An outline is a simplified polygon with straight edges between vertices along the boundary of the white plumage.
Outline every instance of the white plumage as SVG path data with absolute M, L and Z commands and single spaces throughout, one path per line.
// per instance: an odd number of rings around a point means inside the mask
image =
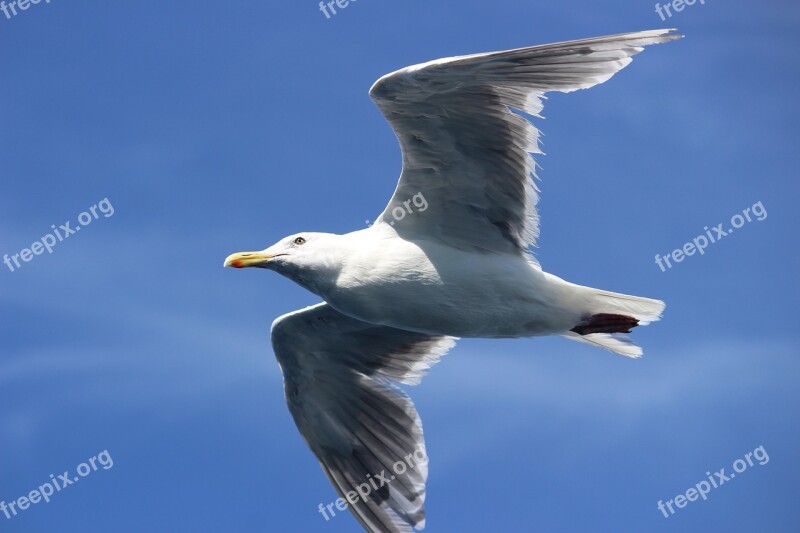
M 340 496 L 344 498 L 371 477 L 392 473 L 395 464 L 416 450 L 425 450 L 421 424 L 413 404 L 396 384 L 414 384 L 461 337 L 519 337 L 558 334 L 635 358 L 643 352 L 624 335 L 633 327 L 659 319 L 664 302 L 574 285 L 543 271 L 529 250 L 539 233 L 534 154 L 540 154 L 537 129 L 512 109 L 539 116 L 546 91 L 570 92 L 605 82 L 646 46 L 679 38 L 669 30 L 654 30 L 439 60 L 399 70 L 378 80 L 369 93 L 393 127 L 403 151 L 403 171 L 396 190 L 385 211 L 372 227 L 344 235 L 305 233 L 290 236 L 263 251 L 232 254 L 225 266 L 272 268 L 323 298 L 327 302 L 282 316 L 273 324 L 272 343 L 284 374 L 287 402 L 298 427 Z M 427 465 L 419 465 L 378 488 L 349 507 L 368 532 L 406 532 L 423 527 Z M 411 209 L 410 199 L 424 196 L 426 209 Z

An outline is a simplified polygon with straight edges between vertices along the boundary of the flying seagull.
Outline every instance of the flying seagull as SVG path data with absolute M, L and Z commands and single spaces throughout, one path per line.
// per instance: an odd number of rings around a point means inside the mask
M 515 109 L 539 118 L 545 92 L 570 92 L 600 84 L 628 65 L 644 46 L 678 39 L 673 30 L 653 30 L 443 59 L 398 70 L 379 79 L 369 93 L 394 130 L 402 148 L 403 168 L 397 187 L 387 207 L 371 227 L 346 234 L 302 233 L 289 236 L 262 251 L 237 253 L 226 258 L 224 266 L 269 268 L 283 275 L 324 299 L 323 303 L 282 316 L 272 324 L 272 344 L 284 376 L 286 400 L 295 423 L 339 495 L 365 529 L 371 532 L 408 532 L 425 526 L 424 502 L 427 465 L 421 421 L 411 400 L 397 385 L 413 385 L 462 337 L 510 338 L 560 334 L 630 357 L 640 357 L 643 351 L 625 336 L 634 327 L 658 320 L 665 306 L 664 302 L 576 285 L 544 272 L 530 250 L 539 235 L 538 192 L 534 180 L 539 131 Z

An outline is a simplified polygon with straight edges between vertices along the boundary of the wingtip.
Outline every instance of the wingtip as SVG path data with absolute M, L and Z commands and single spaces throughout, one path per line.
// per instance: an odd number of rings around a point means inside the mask
M 667 28 L 663 29 L 655 29 L 608 36 L 611 37 L 619 37 L 637 39 L 650 42 L 643 43 L 644 45 L 667 42 L 683 38 L 684 34 L 675 33 L 679 31 L 677 28 Z
M 673 39 L 680 39 L 685 38 L 685 35 L 681 33 L 678 32 L 680 31 L 676 28 L 674 28 L 669 30 L 671 31 L 667 34 Z
M 680 31 L 676 28 L 667 28 L 669 29 L 660 30 L 662 36 L 667 40 L 676 40 L 684 38 L 686 36 L 680 33 L 676 33 Z

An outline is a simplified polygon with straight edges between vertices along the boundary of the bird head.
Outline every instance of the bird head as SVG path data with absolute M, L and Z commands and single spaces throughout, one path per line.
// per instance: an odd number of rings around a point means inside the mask
M 223 267 L 243 268 L 254 267 L 273 270 L 283 275 L 314 292 L 319 294 L 320 285 L 330 278 L 334 278 L 341 266 L 341 251 L 338 245 L 340 236 L 335 234 L 306 232 L 288 236 L 262 251 L 234 253 L 227 257 Z

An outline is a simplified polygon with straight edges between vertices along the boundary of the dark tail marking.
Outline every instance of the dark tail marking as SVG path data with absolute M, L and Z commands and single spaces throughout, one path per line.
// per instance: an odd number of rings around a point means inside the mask
M 595 314 L 577 326 L 570 330 L 582 336 L 595 333 L 629 333 L 631 329 L 635 327 L 639 324 L 639 320 L 625 315 L 607 314 Z

